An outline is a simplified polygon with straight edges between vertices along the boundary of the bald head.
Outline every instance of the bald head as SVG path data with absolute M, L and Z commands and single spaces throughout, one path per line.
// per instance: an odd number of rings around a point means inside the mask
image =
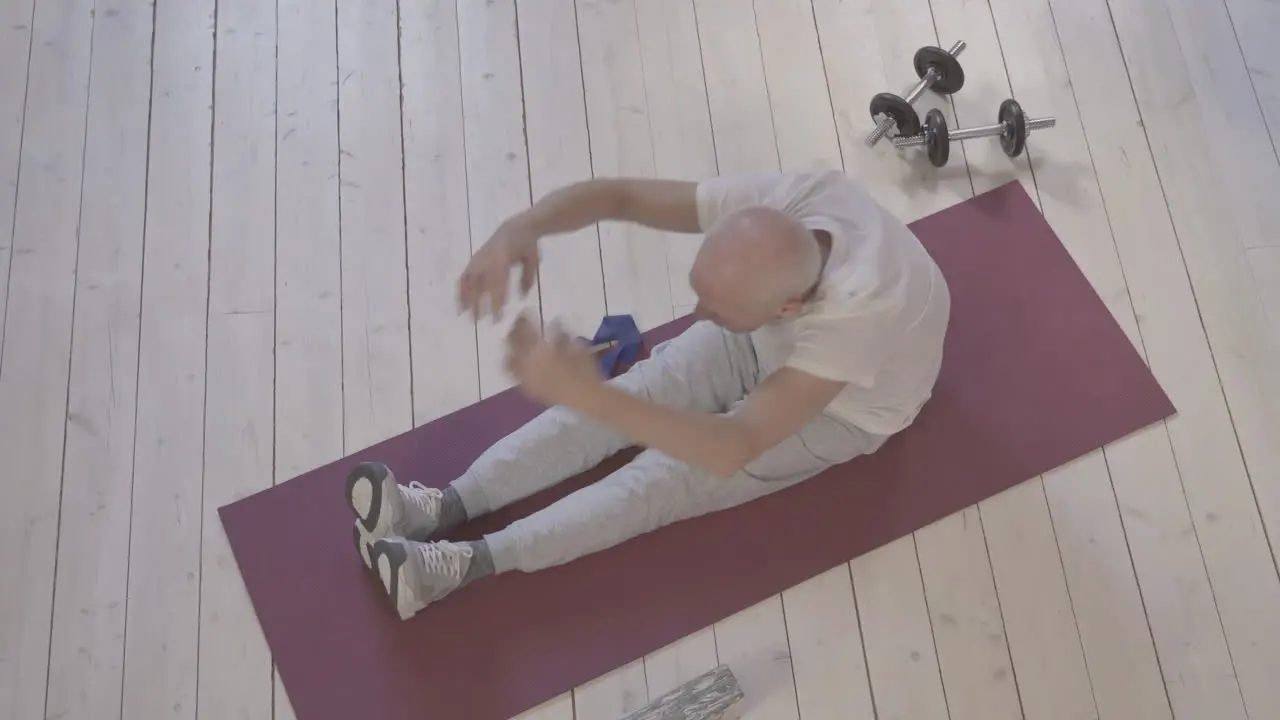
M 758 325 L 773 319 L 790 303 L 797 304 L 817 280 L 822 266 L 822 251 L 809 229 L 794 219 L 774 209 L 762 207 L 748 207 L 727 215 L 709 229 L 691 270 L 690 282 L 702 301 L 699 306 L 718 315 L 737 318 L 737 325 Z

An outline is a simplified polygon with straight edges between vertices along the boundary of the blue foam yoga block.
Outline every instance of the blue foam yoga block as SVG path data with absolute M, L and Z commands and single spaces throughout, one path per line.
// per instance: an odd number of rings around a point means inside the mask
M 598 329 L 589 342 L 593 346 L 610 343 L 611 347 L 599 357 L 601 372 L 608 377 L 613 376 L 619 365 L 628 365 L 635 362 L 642 346 L 642 335 L 631 315 L 605 315 Z

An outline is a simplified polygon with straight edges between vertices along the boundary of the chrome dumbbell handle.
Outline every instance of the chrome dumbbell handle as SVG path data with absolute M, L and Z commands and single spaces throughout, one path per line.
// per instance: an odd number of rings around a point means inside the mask
M 1005 131 L 1006 123 L 998 123 L 989 125 L 960 129 L 948 132 L 949 141 L 960 141 L 977 138 L 1001 135 Z M 1027 132 L 1051 128 L 1056 125 L 1056 117 L 1048 117 L 1028 119 L 1026 123 Z M 895 147 L 905 147 L 925 145 L 927 140 L 923 134 L 910 137 L 894 138 L 893 143 Z
M 919 97 L 934 84 L 938 76 L 937 70 L 931 67 L 919 81 L 906 91 L 903 97 L 907 104 L 914 104 Z M 879 121 L 877 125 L 865 139 L 865 144 L 869 147 L 873 146 L 889 132 L 895 124 L 893 118 L 885 117 Z M 967 46 L 966 42 L 962 40 L 957 42 L 947 51 L 951 56 L 955 57 L 962 53 Z

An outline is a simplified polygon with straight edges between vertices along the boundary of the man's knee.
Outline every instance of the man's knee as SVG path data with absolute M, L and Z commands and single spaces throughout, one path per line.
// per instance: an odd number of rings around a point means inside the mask
M 799 479 L 803 473 L 789 472 L 756 476 L 745 470 L 726 478 L 654 450 L 645 450 L 632 463 L 631 472 L 625 476 L 629 493 L 635 506 L 642 509 L 645 527 L 655 528 L 740 505 L 788 486 L 786 479 Z
M 618 493 L 618 506 L 631 509 L 629 513 L 643 528 L 652 529 L 697 513 L 706 493 L 709 474 L 657 450 L 645 449 L 629 463 L 602 481 Z

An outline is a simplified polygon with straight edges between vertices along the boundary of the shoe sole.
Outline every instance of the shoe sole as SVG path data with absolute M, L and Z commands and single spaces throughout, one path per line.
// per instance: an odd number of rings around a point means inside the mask
M 389 519 L 383 513 L 383 495 L 388 479 L 392 477 L 390 470 L 384 464 L 373 462 L 363 462 L 352 469 L 346 479 L 346 497 L 350 508 L 362 527 L 365 534 L 373 538 L 384 537 L 390 529 L 382 526 L 389 523 Z
M 354 541 L 362 561 L 367 569 L 374 570 L 374 561 L 371 556 L 373 543 L 389 534 L 389 528 L 385 527 L 387 517 L 383 512 L 383 495 L 387 480 L 392 475 L 388 467 L 381 463 L 373 462 L 365 462 L 359 464 L 349 472 L 345 483 L 347 502 L 357 521 L 353 527 Z
M 389 599 L 392 603 L 398 615 L 403 621 L 412 617 L 416 613 L 403 611 L 406 603 L 402 603 L 401 593 L 405 590 L 401 571 L 407 560 L 407 552 L 403 546 L 397 543 L 380 540 L 373 544 L 371 552 L 373 562 L 376 566 L 376 572 Z

